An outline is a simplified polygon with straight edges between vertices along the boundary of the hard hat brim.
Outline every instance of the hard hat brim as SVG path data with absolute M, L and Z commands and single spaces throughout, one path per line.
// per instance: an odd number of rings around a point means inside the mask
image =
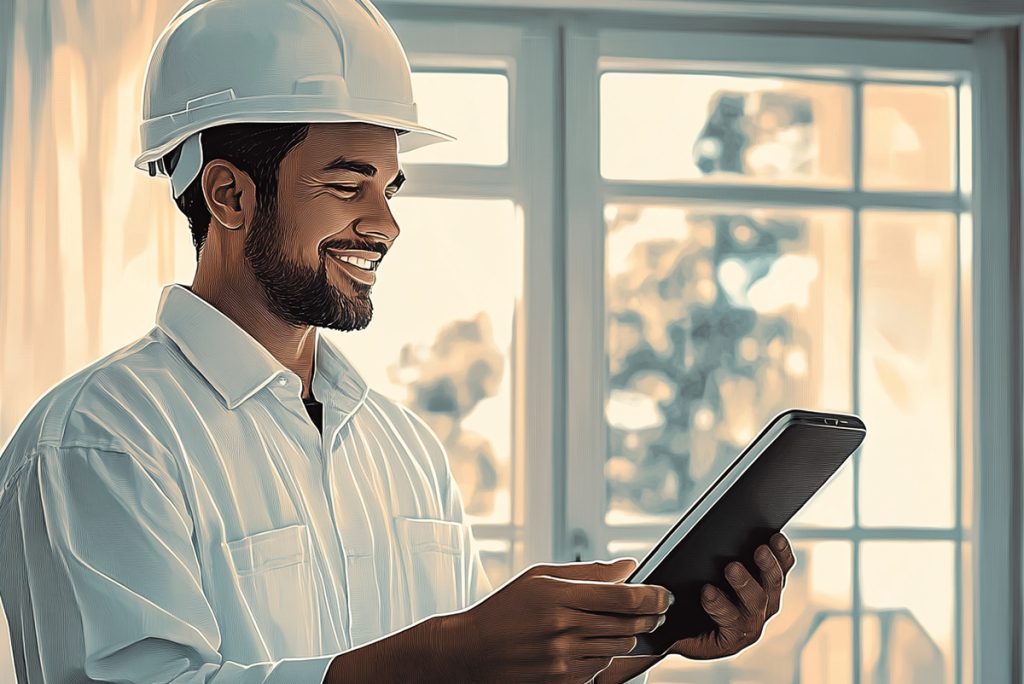
M 173 150 L 190 136 L 198 132 L 222 125 L 241 123 L 265 123 L 269 124 L 292 123 L 365 123 L 398 130 L 399 153 L 408 152 L 432 144 L 457 140 L 454 136 L 410 121 L 381 115 L 344 114 L 337 112 L 283 112 L 236 114 L 216 120 L 205 122 L 202 126 L 184 127 L 177 131 L 164 143 L 139 155 L 133 165 L 140 170 L 147 170 L 150 162 L 154 162 Z M 143 140 L 147 137 L 146 124 L 142 125 Z

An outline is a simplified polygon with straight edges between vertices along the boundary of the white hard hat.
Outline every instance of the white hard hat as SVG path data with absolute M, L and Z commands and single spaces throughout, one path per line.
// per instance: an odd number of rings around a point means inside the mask
M 179 196 L 202 168 L 201 130 L 228 123 L 319 123 L 362 122 L 397 129 L 402 152 L 454 137 L 420 125 L 413 97 L 410 66 L 400 42 L 390 26 L 368 0 L 191 0 L 177 13 L 156 42 L 148 64 L 143 93 L 142 152 L 134 164 L 138 169 L 168 175 L 161 158 L 184 142 L 172 179 L 172 196 Z

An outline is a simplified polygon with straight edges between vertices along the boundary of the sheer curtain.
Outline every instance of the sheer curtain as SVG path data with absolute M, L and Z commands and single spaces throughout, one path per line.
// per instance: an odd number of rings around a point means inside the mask
M 138 130 L 145 67 L 154 40 L 184 0 L 0 0 L 0 315 L 0 444 L 5 444 L 22 417 L 42 393 L 78 369 L 144 333 L 151 325 L 161 286 L 169 282 L 190 282 L 195 260 L 186 222 L 173 204 L 166 181 L 136 170 L 131 163 L 139 152 Z M 6 621 L 0 619 L 0 682 L 14 682 Z

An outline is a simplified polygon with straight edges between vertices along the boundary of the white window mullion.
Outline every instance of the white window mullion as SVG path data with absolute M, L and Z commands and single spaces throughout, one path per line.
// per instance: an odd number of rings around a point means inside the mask
M 599 86 L 597 65 L 598 41 L 596 34 L 589 29 L 573 24 L 567 28 L 565 39 L 566 159 L 566 329 L 567 333 L 566 518 L 568 538 L 563 541 L 559 560 L 572 560 L 577 552 L 585 559 L 606 556 L 605 524 L 606 494 L 604 467 L 607 457 L 606 430 L 604 417 L 607 365 L 605 357 L 604 258 L 605 241 L 598 147 Z
M 562 339 L 563 331 L 553 296 L 560 287 L 561 265 L 557 257 L 563 236 L 558 229 L 555 194 L 557 130 L 558 126 L 555 83 L 558 63 L 557 27 L 549 24 L 526 25 L 512 83 L 511 115 L 513 135 L 510 152 L 512 164 L 522 196 L 525 229 L 523 289 L 517 356 L 520 379 L 515 386 L 524 389 L 515 402 L 514 459 L 520 466 L 515 487 L 517 494 L 516 509 L 522 516 L 520 528 L 525 530 L 523 542 L 523 565 L 552 561 L 555 551 L 555 529 L 557 492 L 556 463 L 562 455 L 561 445 L 556 443 L 560 382 L 555 369 L 555 347 Z

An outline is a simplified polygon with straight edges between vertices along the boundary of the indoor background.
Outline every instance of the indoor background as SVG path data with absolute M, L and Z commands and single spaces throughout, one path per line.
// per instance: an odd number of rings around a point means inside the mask
M 968 0 L 748 1 L 403 0 L 377 3 L 409 52 L 421 118 L 459 140 L 401 155 L 408 182 L 392 205 L 402 231 L 374 290 L 375 317 L 367 330 L 351 333 L 328 332 L 373 387 L 405 403 L 428 422 L 445 444 L 495 587 L 534 562 L 643 555 L 772 416 L 791 406 L 859 413 L 869 428 L 864 449 L 788 528 L 799 556 L 780 612 L 757 647 L 718 664 L 667 659 L 652 674 L 650 682 L 948 684 L 1020 681 L 1020 38 L 1024 3 Z M 144 71 L 151 46 L 181 0 L 0 0 L 0 445 L 40 395 L 68 375 L 148 331 L 164 284 L 191 283 L 196 259 L 186 222 L 171 200 L 167 181 L 135 170 Z M 0 682 L 13 681 L 5 621 L 0 621 Z

